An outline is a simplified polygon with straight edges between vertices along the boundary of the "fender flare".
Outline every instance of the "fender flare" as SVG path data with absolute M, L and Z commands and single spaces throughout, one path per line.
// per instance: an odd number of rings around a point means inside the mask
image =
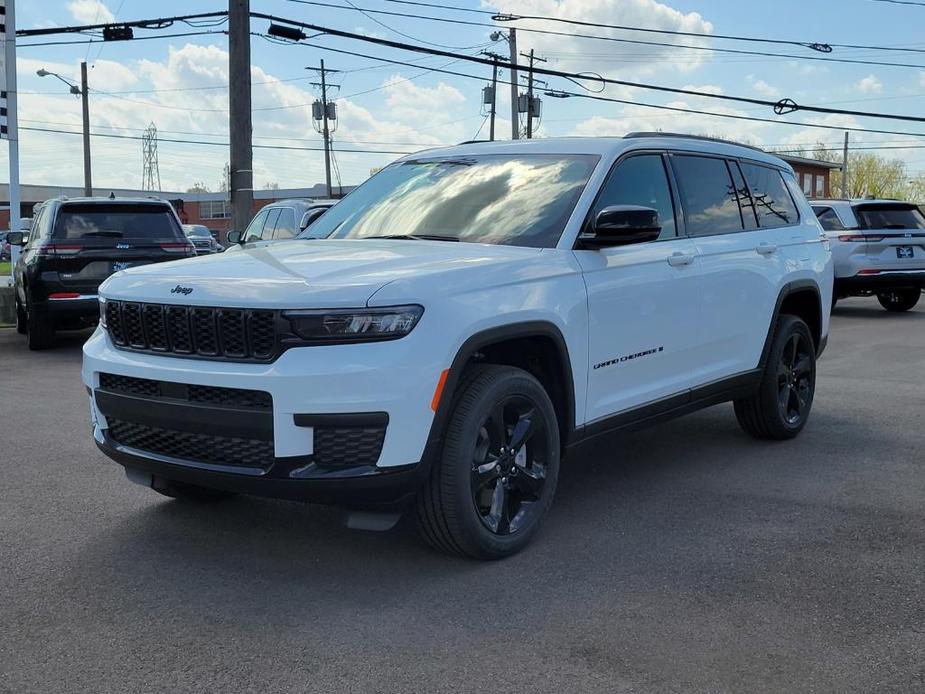
M 443 389 L 440 401 L 431 426 L 422 456 L 422 463 L 428 466 L 432 465 L 438 455 L 445 428 L 450 416 L 454 394 L 459 386 L 461 377 L 468 362 L 479 350 L 492 344 L 511 339 L 538 337 L 550 338 L 556 346 L 563 369 L 566 393 L 564 408 L 566 420 L 564 430 L 566 434 L 562 442 L 563 447 L 575 432 L 575 394 L 574 379 L 568 349 L 563 334 L 553 322 L 539 320 L 514 323 L 486 329 L 476 333 L 465 340 L 458 350 L 451 364 Z
M 767 363 L 778 320 L 780 316 L 782 304 L 788 296 L 803 291 L 810 290 L 815 294 L 821 317 L 823 309 L 820 290 L 817 283 L 812 280 L 805 279 L 790 282 L 783 285 L 778 295 L 767 333 L 758 368 L 764 369 Z M 817 346 L 817 357 L 822 354 L 827 337 L 820 334 L 820 340 Z

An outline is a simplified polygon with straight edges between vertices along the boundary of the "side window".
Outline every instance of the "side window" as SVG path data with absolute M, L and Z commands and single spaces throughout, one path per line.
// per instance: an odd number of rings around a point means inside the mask
M 42 232 L 47 214 L 47 207 L 43 206 L 38 212 L 34 218 L 30 230 L 25 235 L 28 244 L 39 239 L 43 236 Z
M 292 208 L 282 208 L 276 223 L 273 235 L 273 239 L 285 239 L 294 238 L 296 234 L 295 213 Z
M 615 205 L 636 205 L 652 208 L 658 212 L 661 229 L 659 239 L 674 238 L 676 234 L 675 212 L 671 193 L 663 160 L 659 153 L 632 156 L 620 162 L 610 175 L 602 188 L 591 214 L 595 215 L 603 208 Z
M 678 184 L 684 215 L 687 234 L 695 236 L 703 236 L 743 231 L 742 219 L 735 187 L 733 183 L 725 159 L 684 155 L 676 155 L 671 158 Z
M 742 162 L 741 167 L 750 189 L 755 203 L 759 224 L 763 228 L 771 228 L 792 225 L 798 223 L 798 214 L 793 200 L 783 181 L 780 171 L 770 167 Z
M 840 231 L 846 229 L 838 217 L 836 212 L 831 207 L 823 207 L 821 208 L 814 208 L 814 211 L 820 224 L 825 231 Z
M 738 165 L 735 161 L 729 161 L 728 164 L 732 177 L 742 216 L 743 225 L 746 230 L 752 230 L 757 229 L 758 225 L 754 203 Z
M 260 238 L 263 240 L 269 240 L 273 238 L 273 231 L 280 214 L 280 208 L 275 208 L 270 210 L 269 211 Z
M 244 243 L 245 242 L 255 241 L 260 239 L 263 227 L 269 211 L 267 210 L 261 210 L 254 218 L 248 226 L 243 236 Z

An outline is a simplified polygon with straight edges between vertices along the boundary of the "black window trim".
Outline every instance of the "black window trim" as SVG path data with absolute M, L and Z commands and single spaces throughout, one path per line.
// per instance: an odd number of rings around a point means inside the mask
M 671 198 L 675 223 L 675 233 L 673 237 L 657 239 L 646 244 L 675 241 L 686 236 L 680 199 L 673 173 L 668 160 L 668 151 L 664 149 L 653 148 L 649 149 L 635 149 L 624 152 L 613 162 L 600 184 L 580 226 L 578 235 L 573 245 L 572 250 L 588 250 L 580 245 L 581 235 L 588 232 L 592 216 L 608 182 L 618 166 L 628 159 L 638 156 L 645 156 L 658 155 L 662 163 Z
M 730 161 L 738 161 L 738 158 L 715 153 L 705 153 L 696 151 L 684 150 L 669 150 L 667 154 L 672 174 L 672 180 L 675 180 L 676 175 L 673 158 L 675 155 L 682 156 L 698 156 L 703 158 L 718 159 L 723 161 L 726 165 L 727 174 L 734 187 L 735 185 L 730 168 Z M 720 232 L 712 234 L 700 234 L 694 235 L 687 232 L 686 223 L 686 218 L 682 227 L 685 235 L 688 239 L 708 238 L 716 236 L 728 236 L 734 234 L 749 232 L 760 231 L 760 227 L 755 229 L 744 229 L 744 222 L 742 218 L 742 213 L 741 206 L 738 202 L 738 194 L 736 194 L 736 200 L 740 213 L 740 224 L 742 224 L 743 228 L 737 231 Z M 742 176 L 747 187 L 748 185 L 743 172 Z M 682 219 L 685 213 L 682 205 Z M 749 197 L 753 196 L 749 187 Z M 680 193 L 678 195 L 680 199 Z

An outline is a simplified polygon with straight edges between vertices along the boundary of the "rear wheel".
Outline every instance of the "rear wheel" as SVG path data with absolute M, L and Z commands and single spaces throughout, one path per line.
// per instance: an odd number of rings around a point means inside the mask
M 779 318 L 774 338 L 759 388 L 751 397 L 734 401 L 735 412 L 740 426 L 749 434 L 757 438 L 781 440 L 793 438 L 800 432 L 808 419 L 814 396 L 816 366 L 814 341 L 806 323 L 793 315 L 784 315 Z
M 50 320 L 36 311 L 34 307 L 27 307 L 26 312 L 26 331 L 29 350 L 43 350 L 48 348 L 53 344 L 55 334 L 54 327 Z
M 464 380 L 464 384 L 454 401 L 440 456 L 417 500 L 417 520 L 423 537 L 439 550 L 482 559 L 495 559 L 511 555 L 526 546 L 537 531 L 552 501 L 557 483 L 560 452 L 559 430 L 553 405 L 543 386 L 528 372 L 509 366 L 486 365 L 476 367 Z
M 918 302 L 922 291 L 918 288 L 905 288 L 903 289 L 893 289 L 877 293 L 878 301 L 885 310 L 892 312 L 903 312 L 912 309 Z
M 196 502 L 214 502 L 223 500 L 237 496 L 234 492 L 212 489 L 191 484 L 155 477 L 151 486 L 156 491 L 161 494 L 175 499 Z

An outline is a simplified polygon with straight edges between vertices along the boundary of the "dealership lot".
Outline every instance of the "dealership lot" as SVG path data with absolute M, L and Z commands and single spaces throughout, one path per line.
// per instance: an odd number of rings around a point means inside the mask
M 655 428 L 610 439 L 564 464 L 554 508 L 538 539 L 522 553 L 500 563 L 477 563 L 435 554 L 418 541 L 410 524 L 384 535 L 347 531 L 335 509 L 248 498 L 207 506 L 185 506 L 133 485 L 93 446 L 79 373 L 81 333 L 65 336 L 52 351 L 31 354 L 14 330 L 0 328 L 0 427 L 3 481 L 0 494 L 0 691 L 423 691 L 821 691 L 922 691 L 925 686 L 925 383 L 925 307 L 893 316 L 872 300 L 851 299 L 837 305 L 828 349 L 820 362 L 816 402 L 808 427 L 797 440 L 775 444 L 752 441 L 739 430 L 730 405 L 719 406 Z

